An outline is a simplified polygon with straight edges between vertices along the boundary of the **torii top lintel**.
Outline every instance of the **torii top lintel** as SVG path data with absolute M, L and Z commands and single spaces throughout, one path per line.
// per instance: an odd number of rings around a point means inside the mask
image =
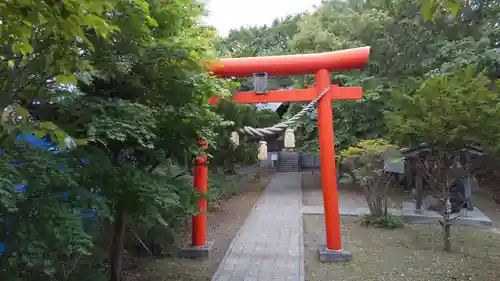
M 313 74 L 322 69 L 325 69 L 331 72 L 339 72 L 364 67 L 368 59 L 370 52 L 370 47 L 363 47 L 330 52 L 310 54 L 294 55 L 271 56 L 236 58 L 224 58 L 209 64 L 210 71 L 215 75 L 221 77 L 250 77 L 254 73 L 265 72 L 270 76 L 300 75 L 309 74 Z

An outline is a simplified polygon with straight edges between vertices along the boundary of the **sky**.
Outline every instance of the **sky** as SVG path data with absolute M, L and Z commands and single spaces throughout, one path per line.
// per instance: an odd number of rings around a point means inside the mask
M 230 29 L 236 29 L 240 27 L 270 24 L 277 18 L 281 18 L 289 15 L 305 11 L 312 11 L 314 5 L 319 5 L 322 0 L 201 0 L 206 3 L 210 14 L 207 19 L 208 24 L 215 26 L 219 33 L 223 36 L 227 35 Z

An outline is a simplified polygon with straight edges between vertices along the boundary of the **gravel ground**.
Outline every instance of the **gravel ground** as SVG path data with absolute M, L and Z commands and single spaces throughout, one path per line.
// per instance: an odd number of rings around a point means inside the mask
M 324 243 L 324 221 L 323 216 L 304 216 L 304 234 L 306 281 L 391 281 L 395 280 L 442 281 L 456 280 L 461 281 L 470 280 L 491 281 L 500 280 L 500 235 L 482 230 L 464 227 L 452 229 L 452 252 L 448 253 L 441 252 L 442 241 L 439 225 L 417 225 L 407 226 L 403 229 L 391 230 L 363 227 L 355 218 L 342 218 L 342 233 L 344 241 L 344 248 L 353 253 L 354 258 L 351 262 L 345 263 L 327 264 L 319 262 L 318 255 L 318 247 Z
M 324 216 L 308 215 L 304 217 L 304 237 L 306 277 L 306 281 L 393 281 L 400 280 L 408 281 L 412 280 L 425 281 L 461 281 L 470 280 L 491 281 L 500 280 L 500 234 L 485 230 L 476 229 L 468 227 L 456 227 L 452 229 L 452 252 L 446 253 L 441 250 L 443 243 L 439 225 L 405 225 L 404 229 L 388 230 L 361 226 L 359 220 L 355 218 L 342 218 L 342 234 L 345 249 L 353 253 L 354 257 L 353 261 L 346 263 L 327 264 L 319 262 L 318 255 L 318 247 L 324 245 Z M 322 204 L 320 175 L 303 174 L 303 185 L 304 205 L 318 206 Z M 482 190 L 474 190 L 473 202 L 493 220 L 494 227 L 500 227 L 500 206 L 493 201 L 490 194 Z M 340 200 L 353 200 L 363 205 L 363 197 L 359 187 L 351 185 L 339 185 Z M 396 205 L 403 200 L 408 200 L 409 194 L 398 190 L 393 196 L 392 202 Z
M 321 173 L 317 171 L 313 174 L 309 171 L 303 173 L 302 177 L 303 189 L 303 205 L 308 206 L 323 206 L 323 201 L 321 185 Z M 366 201 L 364 197 L 362 188 L 355 184 L 339 184 L 338 188 L 339 190 L 339 200 L 340 204 L 347 203 L 353 206 L 362 207 L 367 207 Z M 402 202 L 411 199 L 411 194 L 401 189 L 391 191 L 391 194 L 389 202 L 389 207 L 400 208 Z
M 321 185 L 321 174 L 317 171 L 313 174 L 310 172 L 304 172 L 302 175 L 303 203 L 303 205 L 308 206 L 323 206 L 323 201 Z M 339 196 L 340 201 L 345 200 L 349 200 L 353 204 L 357 206 L 362 207 L 366 205 L 366 201 L 365 200 L 361 189 L 354 185 L 350 184 L 339 184 Z
M 217 268 L 232 240 L 256 202 L 259 198 L 262 191 L 265 187 L 272 177 L 272 172 L 265 170 L 260 170 L 260 178 L 257 182 L 246 184 L 240 192 L 225 202 L 221 202 L 217 208 L 211 211 L 207 216 L 208 223 L 207 235 L 209 241 L 215 242 L 213 255 L 210 259 L 204 260 L 193 260 L 177 258 L 151 259 L 142 259 L 139 264 L 136 270 L 126 272 L 126 281 L 209 281 Z M 186 229 L 185 233 L 182 233 L 178 236 L 184 237 L 184 243 L 189 243 L 190 239 L 190 229 Z
M 491 219 L 493 224 L 493 228 L 500 228 L 500 204 L 496 203 L 492 198 L 492 193 L 487 189 L 483 189 L 477 188 L 473 190 L 473 204 L 475 205 Z

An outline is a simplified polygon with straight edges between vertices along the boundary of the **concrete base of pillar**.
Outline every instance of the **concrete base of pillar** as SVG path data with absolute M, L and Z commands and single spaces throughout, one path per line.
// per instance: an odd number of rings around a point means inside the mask
M 191 245 L 187 245 L 183 248 L 181 249 L 180 254 L 181 257 L 191 259 L 206 259 L 211 257 L 212 251 L 214 244 L 214 242 L 206 242 L 205 246 L 197 247 Z
M 320 261 L 325 262 L 343 262 L 352 260 L 353 256 L 351 253 L 340 250 L 330 250 L 325 247 L 320 247 L 319 250 L 319 255 Z

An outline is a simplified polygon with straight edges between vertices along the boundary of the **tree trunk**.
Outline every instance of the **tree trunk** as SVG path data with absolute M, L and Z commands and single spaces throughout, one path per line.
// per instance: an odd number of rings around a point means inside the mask
M 369 183 L 368 185 L 364 187 L 364 192 L 365 198 L 368 204 L 371 215 L 375 217 L 380 217 L 383 215 L 382 200 L 383 199 L 378 196 L 376 189 L 372 186 L 370 185 L 373 183 Z
M 126 224 L 125 219 L 125 215 L 123 211 L 120 207 L 117 207 L 115 214 L 115 222 L 113 232 L 113 236 L 110 254 L 110 264 L 111 268 L 110 281 L 121 281 L 121 270 L 122 264 L 125 235 Z
M 448 251 L 447 252 L 451 251 L 451 220 L 450 222 L 451 214 L 451 204 L 450 199 L 451 198 L 447 197 L 445 205 L 445 210 L 443 218 L 443 223 L 444 231 L 443 235 L 444 243 L 444 251 Z
M 374 189 L 372 197 L 373 196 L 375 199 L 376 212 L 377 217 L 379 217 L 383 215 L 382 210 L 382 201 L 380 197 L 378 195 Z
M 388 219 L 388 197 L 389 196 L 385 195 L 384 202 L 384 218 L 387 219 Z
M 376 213 L 374 202 L 372 197 L 370 188 L 367 186 L 366 185 L 363 189 L 364 194 L 366 202 L 367 202 L 369 209 L 371 215 L 375 215 L 375 211 Z
M 445 222 L 444 229 L 444 251 L 448 251 L 447 252 L 451 251 L 451 225 L 449 222 Z
M 423 199 L 422 200 L 423 184 L 423 179 L 424 175 L 423 172 L 423 168 L 420 163 L 416 163 L 415 183 L 415 188 L 416 194 L 415 198 L 416 204 L 416 210 L 420 211 L 422 207 L 422 203 Z

